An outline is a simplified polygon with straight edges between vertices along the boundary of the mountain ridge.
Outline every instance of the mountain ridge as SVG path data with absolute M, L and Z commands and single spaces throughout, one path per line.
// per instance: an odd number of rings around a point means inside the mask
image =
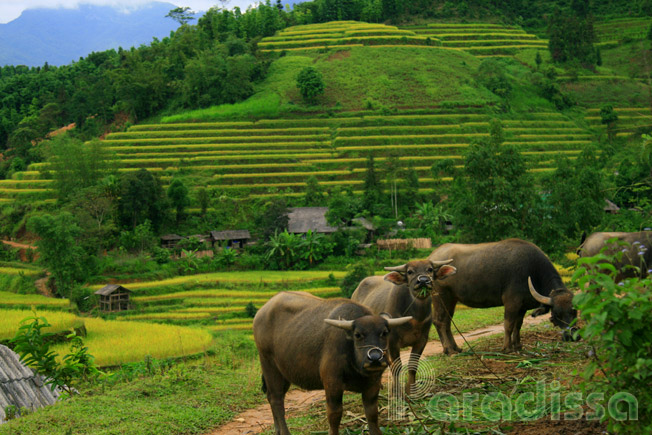
M 176 22 L 164 16 L 176 5 L 163 2 L 152 2 L 127 12 L 109 6 L 81 5 L 75 9 L 55 9 L 39 8 L 26 10 L 17 19 L 5 24 L 0 24 L 0 65 L 24 65 L 32 67 L 46 64 L 57 66 L 68 64 L 95 51 L 130 47 L 148 43 L 154 38 L 163 38 L 180 25 Z

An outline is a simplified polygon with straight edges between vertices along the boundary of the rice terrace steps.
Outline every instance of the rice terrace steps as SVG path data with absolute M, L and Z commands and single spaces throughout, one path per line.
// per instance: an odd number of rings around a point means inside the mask
M 477 56 L 502 56 L 513 55 L 523 49 L 547 49 L 547 40 L 541 39 L 517 26 L 481 23 L 459 24 L 430 24 L 419 26 L 403 26 L 399 27 L 352 21 L 335 21 L 326 23 L 296 26 L 287 28 L 270 37 L 263 38 L 258 45 L 261 52 L 314 50 L 355 46 L 381 46 L 404 45 L 461 50 Z
M 322 187 L 353 186 L 354 190 L 361 190 L 368 153 L 372 151 L 379 165 L 394 157 L 403 166 L 413 165 L 424 190 L 431 190 L 434 180 L 430 166 L 441 160 L 452 159 L 455 165 L 463 165 L 463 151 L 475 140 L 488 137 L 490 116 L 480 108 L 460 108 L 446 109 L 417 109 L 400 111 L 395 114 L 380 115 L 367 111 L 343 113 L 333 117 L 264 119 L 256 121 L 141 124 L 130 127 L 126 132 L 109 134 L 102 143 L 119 158 L 119 171 L 132 171 L 144 168 L 159 174 L 165 184 L 180 170 L 191 171 L 197 186 L 224 190 L 241 197 L 260 197 L 276 195 L 298 196 L 303 194 L 308 176 L 315 176 Z M 562 154 L 574 158 L 592 139 L 591 134 L 557 112 L 533 112 L 502 121 L 506 144 L 514 145 L 524 154 L 531 172 L 545 172 L 554 170 L 554 157 Z M 36 201 L 55 201 L 52 180 L 46 179 L 48 162 L 30 164 L 27 171 L 15 174 L 13 180 L 0 180 L 0 201 L 9 201 L 17 197 L 28 197 Z

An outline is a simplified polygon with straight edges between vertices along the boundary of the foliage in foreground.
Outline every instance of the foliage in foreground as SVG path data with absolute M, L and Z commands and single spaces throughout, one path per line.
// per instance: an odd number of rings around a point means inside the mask
M 11 342 L 15 351 L 21 356 L 21 361 L 31 367 L 46 378 L 46 382 L 54 391 L 57 387 L 69 395 L 76 393 L 76 386 L 80 383 L 97 377 L 102 374 L 97 368 L 94 362 L 94 358 L 88 351 L 81 338 L 73 332 L 66 337 L 70 340 L 70 352 L 62 357 L 61 361 L 57 361 L 57 354 L 50 347 L 52 337 L 55 333 L 45 332 L 41 330 L 51 326 L 45 317 L 31 317 L 24 320 Z
M 649 387 L 652 382 L 652 309 L 652 275 L 643 279 L 633 278 L 618 282 L 614 279 L 618 273 L 612 262 L 624 254 L 623 250 L 612 256 L 603 252 L 593 257 L 580 259 L 578 268 L 573 278 L 585 291 L 576 295 L 574 302 L 581 313 L 585 324 L 580 331 L 581 336 L 593 347 L 593 360 L 583 372 L 585 388 L 599 389 L 609 401 L 609 409 L 617 397 L 621 402 L 613 405 L 617 411 L 615 419 L 613 412 L 607 426 L 614 433 L 643 433 L 652 429 L 652 393 Z M 638 244 L 640 258 L 649 247 Z M 639 266 L 647 269 L 652 267 L 643 263 Z

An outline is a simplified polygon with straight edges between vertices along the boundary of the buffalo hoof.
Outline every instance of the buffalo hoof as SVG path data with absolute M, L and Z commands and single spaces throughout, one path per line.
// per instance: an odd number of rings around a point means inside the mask
M 444 347 L 443 353 L 446 355 L 453 355 L 462 352 L 462 349 L 458 347 L 452 348 L 450 348 L 446 347 L 445 349 Z

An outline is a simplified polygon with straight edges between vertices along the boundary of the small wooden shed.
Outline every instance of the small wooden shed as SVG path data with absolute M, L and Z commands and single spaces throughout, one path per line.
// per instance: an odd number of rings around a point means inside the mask
M 161 242 L 161 246 L 164 248 L 174 248 L 178 242 L 184 239 L 185 238 L 176 234 L 167 234 L 160 237 Z
M 130 309 L 130 294 L 133 292 L 119 284 L 108 284 L 94 293 L 100 296 L 100 307 L 101 311 L 105 312 L 122 311 Z
M 226 241 L 228 247 L 239 248 L 243 248 L 251 237 L 249 230 L 227 230 L 225 231 L 210 231 L 210 240 L 212 247 L 217 242 L 222 242 Z

